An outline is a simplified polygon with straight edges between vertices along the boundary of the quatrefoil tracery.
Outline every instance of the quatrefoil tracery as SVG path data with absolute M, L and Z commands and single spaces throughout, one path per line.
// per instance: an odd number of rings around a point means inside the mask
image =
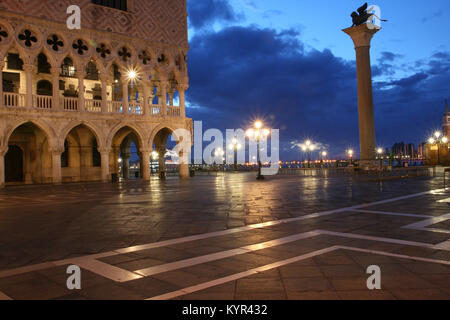
M 125 62 L 126 62 L 131 58 L 131 54 L 127 47 L 122 47 L 120 51 L 118 53 L 121 58 L 122 56 L 122 60 Z
M 100 54 L 100 56 L 104 59 L 111 54 L 110 48 L 109 50 L 105 44 L 101 44 L 98 48 L 97 46 L 96 52 Z
M 60 46 L 62 49 L 64 46 L 64 42 L 60 40 L 58 36 L 55 34 L 48 38 L 47 43 L 50 47 L 51 46 L 54 51 L 59 51 Z
M 8 36 L 9 36 L 7 31 L 4 30 L 2 26 L 0 26 L 0 42 L 4 39 L 8 38 Z
M 37 37 L 33 35 L 33 34 L 30 30 L 26 29 L 23 33 L 19 34 L 19 40 L 20 40 L 24 42 L 25 46 L 30 47 L 34 44 L 32 43 L 37 43 Z
M 151 61 L 151 57 L 147 52 L 145 49 L 139 56 L 139 58 L 142 62 L 145 66 L 146 65 Z
M 77 53 L 80 55 L 84 55 L 85 51 L 88 51 L 88 47 L 87 46 L 82 39 L 79 39 L 73 43 L 73 49 L 77 50 Z

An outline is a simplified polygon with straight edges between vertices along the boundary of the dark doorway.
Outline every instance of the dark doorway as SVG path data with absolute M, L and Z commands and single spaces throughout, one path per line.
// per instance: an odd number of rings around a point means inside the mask
M 19 182 L 23 181 L 23 153 L 22 149 L 15 145 L 10 145 L 7 153 L 5 156 L 5 178 L 6 182 Z

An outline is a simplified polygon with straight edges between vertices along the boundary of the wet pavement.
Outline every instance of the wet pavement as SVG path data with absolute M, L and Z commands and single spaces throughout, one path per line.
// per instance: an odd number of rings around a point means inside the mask
M 265 181 L 256 181 L 254 175 L 241 173 L 212 176 L 201 176 L 187 180 L 171 178 L 165 181 L 154 179 L 150 182 L 132 181 L 120 184 L 75 184 L 56 186 L 18 186 L 0 190 L 0 298 L 25 299 L 272 299 L 448 299 L 450 295 L 450 237 L 449 192 L 444 192 L 442 179 L 426 177 L 377 182 L 341 177 L 328 178 L 289 176 L 268 177 Z M 82 289 L 72 291 L 66 288 L 67 265 L 80 265 L 82 272 Z M 366 268 L 375 264 L 381 269 L 381 290 L 368 290 Z

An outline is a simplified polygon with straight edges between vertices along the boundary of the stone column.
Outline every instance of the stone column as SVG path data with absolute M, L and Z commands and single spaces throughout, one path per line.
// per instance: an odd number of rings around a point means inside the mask
M 130 154 L 126 152 L 122 151 L 121 153 L 122 159 L 122 170 L 123 178 L 126 180 L 130 179 L 129 178 L 129 168 L 130 168 L 129 164 Z
M 158 156 L 159 156 L 158 160 L 159 164 L 159 168 L 160 178 L 162 172 L 165 172 L 165 160 L 166 148 L 165 146 L 163 147 L 158 147 L 156 151 L 158 152 Z
M 342 30 L 351 37 L 354 43 L 356 52 L 357 74 L 358 100 L 359 125 L 360 143 L 360 154 L 361 164 L 366 166 L 376 159 L 376 147 L 373 102 L 372 83 L 370 55 L 370 43 L 373 36 L 380 29 L 369 29 L 366 24 Z
M 130 113 L 129 104 L 128 82 L 128 79 L 124 76 L 123 75 L 121 80 L 122 84 L 122 97 L 123 109 L 123 113 L 126 114 Z
M 78 97 L 78 109 L 80 112 L 84 112 L 85 110 L 85 89 L 84 80 L 86 76 L 86 73 L 83 68 L 80 72 L 80 70 L 77 70 L 77 74 L 79 90 Z
M 4 107 L 3 90 L 3 69 L 5 64 L 4 61 L 0 61 L 0 108 L 3 107 Z
M 185 157 L 182 151 L 179 154 L 179 162 L 180 160 L 179 167 L 179 175 L 181 179 L 189 178 L 189 170 L 188 157 Z M 183 158 L 187 158 L 185 159 L 183 161 Z
M 162 116 L 166 116 L 167 114 L 167 90 L 168 82 L 166 81 L 161 81 L 160 84 L 160 94 L 159 103 L 161 107 L 161 114 Z
M 142 173 L 142 177 L 144 181 L 150 181 L 150 156 L 151 152 L 148 150 L 142 149 L 141 152 L 141 163 Z
M 1 147 L 0 150 L 0 189 L 5 187 L 5 165 L 4 158 L 8 150 L 8 147 Z
M 101 167 L 102 181 L 104 182 L 108 182 L 111 180 L 110 173 L 110 162 L 109 164 L 110 158 L 110 150 L 108 149 L 98 149 L 98 150 L 101 155 Z
M 178 88 L 179 95 L 180 111 L 180 117 L 184 118 L 186 117 L 185 104 L 185 92 L 188 88 L 188 85 L 179 85 Z
M 108 113 L 107 93 L 108 75 L 104 74 L 103 74 L 101 74 L 100 77 L 101 82 L 102 86 L 102 113 Z
M 63 70 L 60 68 L 53 68 L 52 66 L 51 71 L 52 76 L 53 94 L 53 100 L 52 109 L 57 110 L 63 109 L 62 107 L 61 109 L 60 98 L 59 82 L 61 71 Z
M 55 147 L 57 148 L 51 148 L 50 150 L 52 157 L 52 178 L 53 184 L 60 184 L 62 183 L 61 164 L 61 155 L 64 150 L 65 149 L 61 148 Z
M 151 115 L 150 111 L 149 100 L 149 81 L 142 81 L 143 95 L 143 103 L 144 115 L 149 116 Z
M 26 108 L 33 108 L 33 73 L 35 69 L 35 66 L 31 64 L 24 64 L 23 67 L 24 70 L 26 75 L 26 86 L 27 90 L 26 103 Z

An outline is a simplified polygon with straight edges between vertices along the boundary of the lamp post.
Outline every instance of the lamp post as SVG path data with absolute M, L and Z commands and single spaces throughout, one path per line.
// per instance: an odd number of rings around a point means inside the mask
M 440 144 L 443 143 L 448 143 L 448 138 L 442 135 L 442 133 L 438 131 L 437 131 L 434 133 L 434 137 L 436 138 L 430 137 L 428 140 L 428 144 L 429 142 L 430 146 L 435 144 L 436 142 L 437 148 L 437 165 L 440 165 Z
M 222 148 L 219 148 L 215 150 L 215 158 L 216 156 L 214 163 L 217 164 L 216 160 L 217 160 L 218 157 L 221 157 L 222 161 L 222 165 L 223 163 L 223 157 L 225 153 Z
M 380 168 L 381 170 L 383 166 L 382 163 L 382 158 L 383 150 L 382 148 L 378 148 L 377 151 L 378 156 L 380 161 Z
M 325 158 L 326 160 L 327 154 L 327 153 L 328 152 L 324 151 L 322 153 L 322 166 Z
M 263 138 L 267 137 L 270 133 L 269 129 L 263 129 L 263 123 L 260 121 L 256 121 L 254 124 L 254 128 L 251 128 L 247 130 L 247 135 L 249 138 L 253 138 L 257 140 L 257 144 L 258 170 L 257 180 L 261 180 L 265 179 L 261 172 L 262 168 L 261 155 L 261 149 L 260 144 L 262 136 Z
M 231 149 L 229 150 L 234 150 L 234 170 L 236 173 L 237 169 L 237 151 L 241 149 L 242 147 L 243 146 L 239 143 L 237 137 L 233 138 L 232 142 L 229 147 Z
M 347 152 L 348 155 L 350 160 L 350 166 L 354 165 L 353 164 L 353 157 L 354 151 L 351 149 L 350 148 Z

